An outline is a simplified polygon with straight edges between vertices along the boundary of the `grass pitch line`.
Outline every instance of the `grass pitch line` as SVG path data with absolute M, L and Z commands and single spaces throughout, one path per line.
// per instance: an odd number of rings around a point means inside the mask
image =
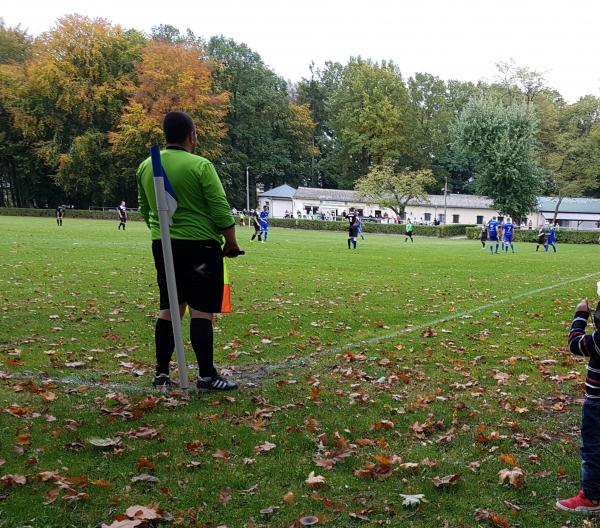
M 347 351 L 364 346 L 370 345 L 394 338 L 401 335 L 421 330 L 453 320 L 462 318 L 486 310 L 490 308 L 526 297 L 541 293 L 595 277 L 599 276 L 600 272 L 596 272 L 579 277 L 567 280 L 560 283 L 551 285 L 520 293 L 510 297 L 502 299 L 462 312 L 433 320 L 424 323 L 399 330 L 353 343 L 349 343 L 345 345 L 332 348 L 328 350 L 334 353 L 338 353 Z

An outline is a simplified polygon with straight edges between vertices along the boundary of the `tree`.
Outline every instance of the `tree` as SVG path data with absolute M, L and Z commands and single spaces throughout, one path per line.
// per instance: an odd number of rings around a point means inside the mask
M 517 219 L 524 217 L 536 208 L 538 194 L 541 188 L 541 173 L 536 160 L 536 139 L 537 125 L 533 111 L 520 103 L 506 106 L 497 100 L 489 97 L 484 97 L 471 100 L 464 109 L 453 130 L 454 138 L 452 153 L 456 164 L 469 167 L 474 172 L 477 191 L 492 198 L 496 209 Z
M 14 28 L 7 27 L 0 18 L 0 206 L 12 206 L 23 207 L 57 202 L 61 196 L 36 154 L 30 141 L 25 138 L 15 123 L 13 110 L 18 104 L 18 94 L 25 79 L 24 63 L 31 56 L 32 38 L 18 26 Z
M 344 67 L 339 85 L 328 99 L 327 103 L 331 127 L 336 133 L 336 160 L 344 170 L 342 185 L 352 185 L 356 178 L 366 174 L 373 165 L 381 164 L 386 159 L 398 159 L 407 162 L 411 161 L 409 132 L 412 128 L 412 118 L 407 90 L 399 70 L 392 62 L 379 63 L 364 59 L 354 58 Z
M 231 107 L 224 121 L 228 131 L 224 143 L 224 152 L 215 162 L 231 201 L 239 206 L 245 205 L 246 187 L 245 175 L 246 167 L 250 167 L 251 187 L 261 182 L 266 188 L 287 182 L 292 185 L 304 182 L 309 176 L 314 123 L 305 108 L 290 101 L 286 82 L 266 67 L 260 56 L 246 45 L 221 36 L 211 38 L 208 44 L 208 52 L 215 65 L 214 75 L 216 88 L 231 93 Z
M 447 150 L 449 142 L 449 129 L 453 118 L 444 81 L 432 75 L 425 73 L 416 73 L 414 77 L 408 79 L 408 89 L 415 125 L 414 132 L 411 136 L 414 153 L 414 161 L 413 165 L 431 169 L 441 182 L 447 174 L 446 168 Z
M 87 206 L 93 204 L 104 205 L 109 197 L 111 197 L 114 186 L 114 171 L 108 138 L 106 133 L 92 130 L 88 130 L 74 139 L 69 151 L 60 157 L 59 165 L 55 180 L 71 199 L 82 206 Z
M 411 170 L 406 168 L 399 171 L 395 170 L 396 163 L 391 160 L 385 160 L 381 163 L 371 168 L 367 175 L 361 177 L 356 181 L 355 190 L 370 203 L 377 203 L 379 206 L 392 209 L 397 215 L 402 216 L 409 201 L 423 199 L 427 197 L 426 189 L 436 182 L 430 169 Z
M 302 79 L 298 85 L 297 90 L 299 102 L 305 104 L 309 107 L 314 124 L 312 141 L 314 156 L 311 155 L 309 177 L 306 184 L 321 187 L 337 187 L 343 176 L 343 168 L 336 163 L 335 152 L 337 140 L 335 133 L 330 123 L 327 101 L 339 86 L 342 77 L 343 67 L 340 63 L 326 62 L 323 69 L 316 68 L 313 62 L 310 66 L 311 79 Z
M 198 153 L 210 159 L 219 158 L 223 148 L 222 142 L 227 133 L 224 122 L 229 103 L 229 93 L 222 91 L 215 93 L 211 65 L 203 52 L 196 46 L 173 44 L 162 41 L 148 41 L 142 52 L 142 59 L 136 68 L 138 82 L 114 132 L 110 136 L 120 176 L 116 184 L 125 199 L 132 200 L 131 193 L 135 193 L 134 174 L 141 160 L 148 156 L 148 149 L 151 144 L 163 143 L 162 122 L 165 114 L 175 110 L 187 112 L 194 118 L 198 141 Z

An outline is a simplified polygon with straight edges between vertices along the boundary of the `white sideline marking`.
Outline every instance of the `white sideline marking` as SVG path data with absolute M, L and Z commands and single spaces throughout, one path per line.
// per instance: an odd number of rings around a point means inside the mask
M 403 334 L 410 333 L 436 325 L 486 310 L 492 307 L 554 289 L 600 275 L 599 271 L 555 284 L 520 293 L 516 295 L 473 308 L 469 310 L 433 320 L 414 326 L 356 342 L 327 349 L 325 352 L 338 353 L 387 340 Z M 62 378 L 44 378 L 43 381 L 48 381 L 64 385 L 71 385 L 118 390 L 123 392 L 146 393 L 154 393 L 160 391 L 149 386 L 142 386 L 125 383 L 102 383 L 71 376 Z M 284 367 L 283 363 L 278 365 L 271 365 L 271 369 L 275 370 L 279 367 Z M 25 379 L 31 379 L 36 376 L 21 376 Z
M 378 336 L 373 337 L 353 343 L 349 343 L 345 345 L 331 348 L 329 351 L 335 353 L 343 352 L 367 345 L 373 344 L 393 338 L 403 334 L 420 330 L 449 321 L 467 316 L 490 308 L 495 306 L 554 289 L 562 287 L 569 284 L 585 280 L 600 275 L 600 272 L 596 272 L 548 286 L 520 293 L 516 295 L 473 308 L 469 310 L 433 320 L 420 324 Z

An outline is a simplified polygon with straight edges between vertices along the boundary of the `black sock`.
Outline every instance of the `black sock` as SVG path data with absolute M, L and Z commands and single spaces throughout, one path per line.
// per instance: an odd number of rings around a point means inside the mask
M 213 330 L 212 321 L 204 318 L 192 318 L 190 322 L 190 340 L 197 359 L 200 377 L 214 377 L 217 373 L 213 363 Z
M 353 248 L 356 249 L 357 242 L 356 241 L 352 241 L 353 245 Z
M 351 246 L 351 240 L 349 237 L 348 242 L 348 247 L 350 250 Z
M 256 233 L 252 235 L 251 240 L 254 240 L 256 237 Z
M 261 235 L 259 233 L 258 238 L 259 239 L 257 240 L 262 241 Z
M 173 333 L 172 322 L 169 320 L 158 318 L 156 322 L 155 331 L 156 359 L 156 374 L 169 374 L 169 365 L 175 346 Z

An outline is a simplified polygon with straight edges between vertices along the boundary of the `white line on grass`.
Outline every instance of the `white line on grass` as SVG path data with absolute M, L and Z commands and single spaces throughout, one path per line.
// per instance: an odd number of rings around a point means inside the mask
M 325 352 L 338 353 L 373 344 L 397 337 L 403 334 L 410 333 L 453 320 L 462 318 L 488 309 L 492 307 L 551 290 L 598 276 L 600 272 L 596 272 L 551 285 L 524 292 L 458 313 L 392 332 L 341 346 L 329 348 Z M 70 385 L 117 390 L 125 392 L 147 393 L 157 390 L 147 386 L 141 386 L 128 383 L 101 383 L 73 376 L 61 378 L 44 378 L 44 381 L 49 381 L 63 385 Z M 270 370 L 276 370 L 279 365 L 283 368 L 284 364 L 270 366 Z M 29 379 L 34 376 L 22 376 Z M 284 365 L 289 368 L 289 362 Z
M 566 285 L 585 280 L 600 275 L 600 271 L 571 279 L 555 284 L 535 289 L 479 306 L 469 310 L 433 320 L 424 323 L 370 338 L 353 343 L 349 343 L 345 345 L 331 348 L 329 351 L 335 353 L 343 352 L 364 346 L 373 344 L 393 338 L 406 333 L 410 333 L 453 320 L 465 317 L 484 310 L 506 303 L 554 289 L 562 287 Z

